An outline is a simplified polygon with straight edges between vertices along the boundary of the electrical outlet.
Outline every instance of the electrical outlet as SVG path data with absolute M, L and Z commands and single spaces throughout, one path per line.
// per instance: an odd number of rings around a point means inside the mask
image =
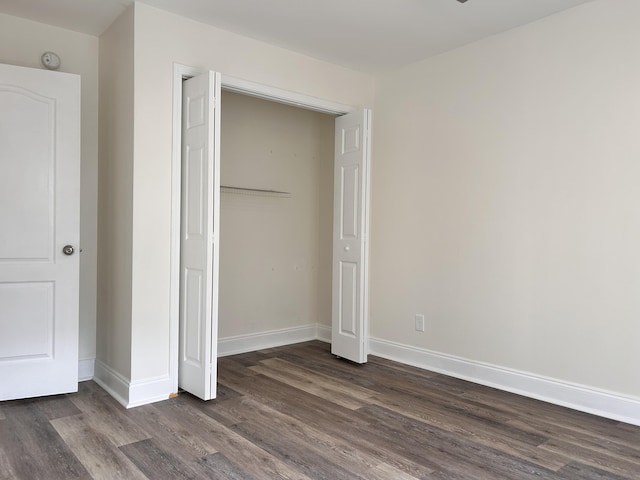
M 415 324 L 415 330 L 420 332 L 424 332 L 425 330 L 425 316 L 422 314 L 416 314 L 414 318 Z

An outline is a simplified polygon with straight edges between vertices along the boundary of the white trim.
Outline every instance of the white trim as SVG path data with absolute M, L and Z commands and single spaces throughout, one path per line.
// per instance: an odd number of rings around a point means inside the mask
M 213 179 L 209 178 L 209 183 L 213 191 L 213 203 L 209 209 L 210 215 L 214 215 L 212 225 L 213 231 L 211 259 L 212 265 L 208 266 L 211 276 L 211 322 L 209 330 L 210 343 L 209 362 L 209 391 L 206 399 L 214 399 L 217 395 L 217 357 L 219 334 L 219 325 L 220 247 L 220 216 L 221 208 L 220 197 L 221 145 L 221 76 L 220 72 L 214 72 L 214 102 L 213 121 L 214 129 L 212 133 L 213 151 Z
M 96 359 L 94 376 L 93 380 L 119 402 L 123 406 L 127 408 L 129 396 L 129 380 L 98 359 Z
M 155 378 L 145 379 L 145 380 L 133 382 L 129 384 L 129 400 L 126 407 L 131 408 L 156 402 L 169 399 L 172 392 L 178 392 L 172 389 L 172 379 L 169 375 Z
M 318 328 L 316 324 L 302 325 L 304 326 L 293 327 L 235 336 L 220 338 L 218 342 L 218 357 L 222 357 L 232 355 L 256 351 L 264 349 L 314 340 L 318 338 Z
M 363 287 L 364 292 L 363 305 L 364 316 L 363 335 L 364 346 L 363 350 L 365 363 L 369 354 L 369 340 L 370 332 L 369 311 L 370 276 L 369 278 L 370 256 L 370 230 L 371 190 L 372 128 L 373 124 L 372 119 L 372 110 L 365 109 L 367 121 L 366 133 L 367 137 L 364 143 L 367 149 L 365 160 L 365 165 L 366 169 L 365 173 L 366 177 L 365 183 L 366 189 L 364 207 L 364 215 L 365 225 L 363 233 L 364 235 L 364 250 L 363 273 Z
M 337 115 L 341 115 L 355 111 L 354 107 L 306 95 L 237 78 L 226 75 L 222 75 L 222 88 L 226 90 L 297 107 L 329 114 Z
M 131 382 L 122 375 L 110 367 L 99 360 L 95 360 L 95 374 L 93 380 L 123 406 L 126 408 L 131 408 L 163 400 L 170 398 L 171 392 L 178 391 L 172 389 L 172 380 L 169 375 L 135 382 Z
M 332 334 L 332 330 L 330 325 L 316 324 L 316 338 L 314 339 L 327 343 L 331 343 Z
M 79 360 L 78 371 L 78 381 L 87 381 L 93 379 L 94 375 L 95 363 L 96 359 L 92 358 L 83 359 Z
M 479 362 L 371 337 L 370 342 L 370 353 L 385 358 L 502 390 L 592 414 L 640 426 L 640 399 L 581 385 Z

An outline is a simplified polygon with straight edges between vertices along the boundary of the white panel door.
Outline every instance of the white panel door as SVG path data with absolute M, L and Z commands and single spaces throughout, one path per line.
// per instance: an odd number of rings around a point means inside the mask
M 0 64 L 0 400 L 31 397 L 77 391 L 78 379 L 79 221 L 80 121 L 80 77 L 76 75 Z
M 335 140 L 334 201 L 332 308 L 332 353 L 336 355 L 358 363 L 365 363 L 367 359 L 368 326 L 366 321 L 368 313 L 367 306 L 368 231 L 370 123 L 370 110 L 363 110 L 336 118 Z
M 215 398 L 218 318 L 219 214 L 219 149 L 220 109 L 215 107 L 220 95 L 220 75 L 213 71 L 183 81 L 182 130 L 182 174 L 181 228 L 179 371 L 178 383 L 181 388 L 204 400 Z

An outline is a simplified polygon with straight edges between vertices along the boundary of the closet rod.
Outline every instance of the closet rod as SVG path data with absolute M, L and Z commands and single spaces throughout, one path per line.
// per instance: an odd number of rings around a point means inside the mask
M 258 195 L 271 196 L 290 197 L 292 193 L 282 191 L 263 189 L 250 188 L 221 185 L 220 188 L 222 192 L 229 193 L 245 194 L 249 195 L 253 195 L 260 196 Z

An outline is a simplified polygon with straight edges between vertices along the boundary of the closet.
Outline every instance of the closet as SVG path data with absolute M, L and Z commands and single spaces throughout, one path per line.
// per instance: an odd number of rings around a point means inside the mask
M 220 254 L 218 320 L 218 336 L 220 345 L 233 338 L 247 337 L 249 345 L 254 336 L 319 324 L 331 329 L 332 289 L 332 249 L 334 181 L 334 116 L 223 90 L 221 99 L 220 178 Z
M 183 105 L 177 106 L 173 132 L 180 141 L 180 155 L 174 154 L 174 181 L 180 179 L 180 198 L 174 197 L 174 207 L 180 206 L 180 236 L 172 245 L 179 248 L 180 263 L 174 265 L 174 281 L 179 281 L 176 363 L 177 386 L 205 400 L 215 398 L 216 357 L 321 337 L 331 341 L 331 353 L 358 363 L 366 363 L 368 331 L 367 294 L 371 111 L 344 106 L 227 77 L 223 80 L 220 73 L 209 71 L 184 79 L 174 93 Z M 237 93 L 220 92 L 222 84 Z M 278 99 L 284 103 L 272 103 L 264 99 Z M 310 110 L 289 106 L 309 105 Z M 332 114 L 316 113 L 315 109 Z

